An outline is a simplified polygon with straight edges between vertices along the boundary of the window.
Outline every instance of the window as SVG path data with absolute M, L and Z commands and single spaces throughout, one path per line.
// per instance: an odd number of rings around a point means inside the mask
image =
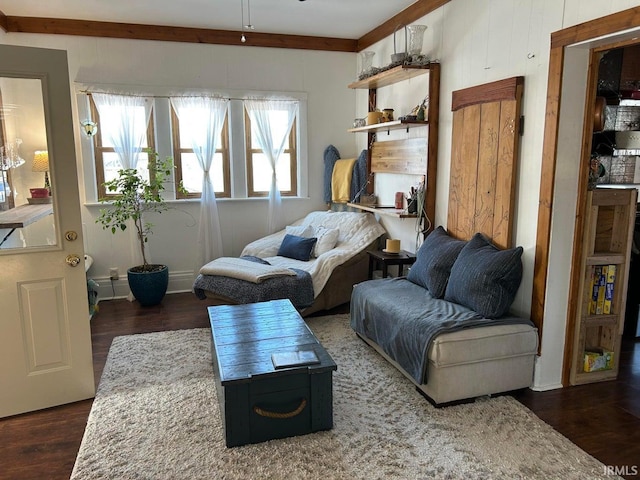
M 181 134 L 179 119 L 173 107 L 171 113 L 171 120 L 173 139 L 173 157 L 176 168 L 175 181 L 177 198 L 197 198 L 201 197 L 202 179 L 202 170 L 193 149 L 185 135 Z M 230 176 L 230 166 L 228 116 L 224 123 L 216 152 L 210 172 L 216 198 L 231 197 Z M 178 188 L 181 183 L 186 193 Z
M 96 175 L 98 198 L 105 198 L 111 195 L 117 195 L 117 193 L 105 191 L 104 183 L 116 178 L 118 170 L 122 168 L 113 144 L 109 140 L 115 131 L 121 112 L 119 108 L 111 106 L 106 108 L 101 117 L 92 98 L 90 96 L 90 105 L 92 118 L 99 125 L 98 132 L 93 138 Z M 143 106 L 136 109 L 134 122 L 135 128 L 146 129 L 146 135 L 137 157 L 137 170 L 144 177 L 149 178 L 148 156 L 144 149 L 150 148 L 155 151 L 153 121 L 153 117 L 150 118 L 149 123 L 145 126 L 146 118 Z
M 271 180 L 271 167 L 257 140 L 257 136 L 247 115 L 244 98 L 231 98 L 210 172 L 216 198 L 263 198 L 268 196 Z M 172 157 L 175 165 L 175 176 L 170 180 L 176 184 L 164 191 L 166 200 L 201 198 L 202 173 L 186 131 L 187 125 L 183 120 L 182 126 L 168 96 L 147 97 L 151 103 L 152 111 L 137 158 L 137 168 L 144 177 L 149 175 L 146 149 L 150 148 L 158 153 L 161 158 Z M 98 124 L 97 134 L 89 140 L 82 142 L 82 154 L 86 161 L 84 173 L 87 201 L 91 202 L 117 194 L 112 192 L 106 192 L 103 184 L 115 178 L 121 164 L 115 149 L 119 141 L 111 141 L 112 133 L 118 130 L 122 121 L 120 115 L 125 107 L 111 106 L 107 109 L 102 108 L 102 103 L 95 93 L 81 96 L 78 103 L 80 118 L 88 119 Z M 305 154 L 300 151 L 306 147 L 306 100 L 303 94 L 296 93 L 288 96 L 298 103 L 298 112 L 285 144 L 285 148 L 278 163 L 278 182 L 281 195 L 290 197 L 307 194 L 307 181 L 304 176 L 307 170 Z M 287 122 L 284 111 L 272 111 L 274 135 L 285 127 Z M 145 114 L 149 115 L 149 103 L 144 103 L 135 114 L 135 128 L 144 128 Z M 251 93 L 243 91 L 243 96 Z M 99 111 L 96 102 L 101 105 Z
M 268 196 L 271 184 L 272 170 L 269 160 L 260 147 L 256 139 L 256 132 L 245 109 L 245 126 L 248 197 Z M 296 121 L 294 120 L 288 139 L 287 145 L 277 162 L 277 175 L 281 196 L 297 196 L 297 154 Z M 287 125 L 287 114 L 283 111 L 270 111 L 272 127 L 284 129 Z

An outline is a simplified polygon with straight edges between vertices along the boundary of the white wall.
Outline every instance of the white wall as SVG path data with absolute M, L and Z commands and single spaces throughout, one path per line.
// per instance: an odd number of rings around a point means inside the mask
M 442 63 L 437 199 L 435 225 L 446 225 L 451 135 L 451 93 L 456 90 L 522 74 L 525 78 L 523 110 L 526 120 L 520 148 L 520 162 L 517 176 L 515 242 L 524 248 L 524 277 L 513 309 L 526 316 L 530 312 L 549 55 L 550 34 L 561 29 L 639 5 L 637 0 L 453 0 L 416 22 L 427 25 L 423 51 Z M 334 144 L 344 157 L 355 156 L 365 147 L 363 136 L 347 134 L 346 129 L 356 117 L 364 116 L 367 109 L 367 91 L 354 92 L 345 87 L 356 77 L 357 63 L 355 54 L 270 49 L 20 34 L 11 33 L 0 37 L 2 42 L 65 49 L 69 51 L 70 79 L 86 82 L 147 85 L 303 91 L 308 93 L 309 147 L 309 199 L 286 201 L 286 223 L 313 209 L 322 208 L 322 153 L 327 144 Z M 187 252 L 194 246 L 195 228 L 189 216 L 177 211 L 162 215 L 150 246 L 153 261 L 168 263 L 170 268 L 187 276 L 191 271 Z M 219 203 L 225 254 L 237 255 L 243 245 L 264 233 L 261 227 L 266 216 L 266 202 L 259 200 L 223 201 Z M 123 240 L 98 230 L 93 223 L 96 213 L 94 206 L 83 209 L 89 252 L 96 257 L 95 276 L 106 276 L 108 266 L 119 266 L 122 272 L 128 266 L 128 254 L 121 255 Z M 564 338 L 545 337 L 545 347 L 536 372 L 535 388 L 544 389 L 560 386 L 560 367 Z M 383 223 L 392 236 L 403 239 L 403 248 L 409 249 L 415 236 L 413 222 L 383 218 Z M 545 317 L 545 331 L 563 333 L 566 322 L 566 305 L 556 305 L 556 313 Z M 555 228 L 552 235 L 559 257 L 569 256 L 572 236 L 571 229 Z M 394 49 L 392 36 L 368 48 L 375 51 L 374 66 L 384 65 Z M 413 179 L 404 179 L 398 182 L 376 184 L 376 193 L 385 199 L 398 190 L 407 190 Z M 397 106 L 405 92 L 393 91 L 391 86 L 382 106 L 396 108 L 396 116 L 407 113 L 407 105 Z M 568 271 L 560 271 L 567 262 L 551 265 L 549 277 L 568 285 Z M 556 204 L 555 214 L 571 218 L 575 205 Z M 408 91 L 416 90 L 410 103 L 421 99 L 419 80 L 412 80 Z M 197 207 L 191 204 L 181 204 L 183 209 L 197 219 Z M 581 124 L 583 118 L 573 111 L 564 121 Z M 570 174 L 568 170 L 563 178 L 568 181 Z
M 283 200 L 284 211 L 281 226 L 304 216 L 310 211 L 326 208 L 323 202 L 323 150 L 331 143 L 344 155 L 355 152 L 355 139 L 345 131 L 351 124 L 355 107 L 355 94 L 345 86 L 353 79 L 356 57 L 355 53 L 342 53 L 193 44 L 11 33 L 4 36 L 3 41 L 7 43 L 67 50 L 71 81 L 81 85 L 130 85 L 152 91 L 160 89 L 211 89 L 304 92 L 307 96 L 308 149 L 301 154 L 308 155 L 308 197 Z M 170 291 L 191 289 L 199 204 L 195 202 L 175 202 L 175 210 L 148 219 L 156 225 L 149 243 L 150 262 L 167 264 L 171 270 Z M 80 181 L 80 186 L 86 250 L 95 259 L 89 275 L 102 284 L 101 296 L 112 296 L 108 275 L 108 267 L 119 267 L 122 281 L 116 282 L 116 295 L 127 294 L 125 271 L 131 266 L 135 247 L 127 233 L 113 235 L 94 223 L 100 208 Z M 267 199 L 222 200 L 218 201 L 225 256 L 238 255 L 245 244 L 266 234 Z M 77 129 L 76 146 L 79 178 L 92 178 L 91 158 L 81 158 L 83 143 L 87 141 Z M 77 103 L 73 109 L 75 125 L 86 117 L 79 115 Z

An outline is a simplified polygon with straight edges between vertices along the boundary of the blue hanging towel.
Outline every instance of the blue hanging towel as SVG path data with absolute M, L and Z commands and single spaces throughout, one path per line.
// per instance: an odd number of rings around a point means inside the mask
M 324 152 L 324 199 L 325 203 L 331 203 L 332 199 L 332 190 L 331 188 L 332 176 L 335 163 L 340 158 L 340 154 L 338 150 L 333 145 L 329 145 Z

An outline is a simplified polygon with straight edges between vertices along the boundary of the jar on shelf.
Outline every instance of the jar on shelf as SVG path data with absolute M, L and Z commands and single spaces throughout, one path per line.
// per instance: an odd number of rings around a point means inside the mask
M 408 49 L 407 53 L 410 55 L 420 55 L 422 50 L 423 41 L 424 33 L 427 28 L 427 25 L 408 25 L 406 29 L 408 33 Z
M 374 55 L 375 57 L 375 52 L 371 51 L 364 51 L 359 54 L 361 63 L 360 70 L 360 75 L 365 74 L 369 72 L 372 68 L 372 62 Z

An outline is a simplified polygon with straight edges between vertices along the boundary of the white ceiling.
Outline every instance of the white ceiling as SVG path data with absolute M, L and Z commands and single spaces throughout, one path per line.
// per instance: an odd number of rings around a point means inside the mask
M 240 31 L 242 25 L 240 5 L 244 6 L 245 25 L 248 23 L 247 2 L 250 2 L 251 22 L 257 32 L 304 35 L 355 39 L 359 38 L 417 1 L 414 0 L 191 0 L 3 0 L 0 9 L 7 16 L 42 17 L 187 27 Z

